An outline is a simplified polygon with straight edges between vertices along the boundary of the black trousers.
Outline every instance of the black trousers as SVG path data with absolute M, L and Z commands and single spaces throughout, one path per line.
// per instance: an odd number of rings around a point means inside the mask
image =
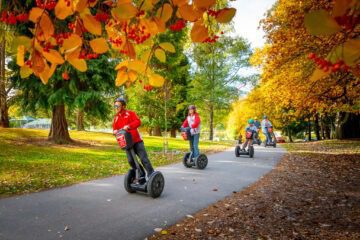
M 147 153 L 145 149 L 144 142 L 142 141 L 140 142 L 135 143 L 133 148 L 135 153 L 140 159 L 142 164 L 145 168 L 148 176 L 152 174 L 154 171 L 154 170 L 148 157 Z M 135 159 L 133 159 L 133 157 L 129 149 L 126 151 L 127 155 L 128 161 L 132 169 L 136 170 Z M 145 172 L 143 167 L 139 163 L 140 170 L 139 168 L 140 176 L 141 177 L 145 177 Z

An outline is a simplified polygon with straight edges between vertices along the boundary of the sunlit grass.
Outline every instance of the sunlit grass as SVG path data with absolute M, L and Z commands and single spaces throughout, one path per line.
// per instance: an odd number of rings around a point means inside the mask
M 0 128 L 0 196 L 7 196 L 15 194 L 38 191 L 45 189 L 77 183 L 83 181 L 125 173 L 129 169 L 125 153 L 119 148 L 113 135 L 105 133 L 83 132 L 71 131 L 69 135 L 75 140 L 75 144 L 67 145 L 59 145 L 51 144 L 45 140 L 49 132 L 45 130 L 15 129 L 4 129 Z M 189 147 L 189 143 L 180 139 L 168 139 L 169 152 L 166 156 L 162 153 L 163 147 L 163 137 L 144 137 L 145 145 L 153 165 L 156 167 L 180 161 L 183 152 L 187 151 Z M 201 151 L 205 152 L 222 150 L 232 145 L 232 143 L 224 143 L 201 141 L 200 146 Z

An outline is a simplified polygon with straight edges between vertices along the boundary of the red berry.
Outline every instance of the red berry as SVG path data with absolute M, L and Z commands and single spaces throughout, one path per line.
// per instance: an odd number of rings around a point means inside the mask
M 63 72 L 62 74 L 62 78 L 65 80 L 69 80 L 70 78 L 69 74 L 67 72 Z

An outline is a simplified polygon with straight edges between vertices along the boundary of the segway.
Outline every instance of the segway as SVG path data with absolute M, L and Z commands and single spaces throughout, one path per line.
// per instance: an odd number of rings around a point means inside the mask
M 253 144 L 258 144 L 260 146 L 262 142 L 259 136 L 259 135 L 258 131 L 257 134 L 256 132 L 253 140 Z
M 276 138 L 273 132 L 273 128 L 272 127 L 268 127 L 270 128 L 267 128 L 268 134 L 269 134 L 271 138 L 271 142 L 270 143 L 266 143 L 268 142 L 266 140 L 264 144 L 265 147 L 270 146 L 274 146 L 272 147 L 276 148 Z
M 116 138 L 119 144 L 121 149 L 125 150 L 129 150 L 134 160 L 136 166 L 136 170 L 130 169 L 125 176 L 124 180 L 124 184 L 125 190 L 129 193 L 142 192 L 146 193 L 153 198 L 156 198 L 160 196 L 163 190 L 165 183 L 162 173 L 158 171 L 154 171 L 151 175 L 146 177 L 140 178 L 140 176 L 144 168 L 141 166 L 133 148 L 134 144 L 132 138 L 131 133 L 123 129 L 122 129 L 116 134 Z
M 208 163 L 208 159 L 206 155 L 201 153 L 195 158 L 193 157 L 193 153 L 192 151 L 184 154 L 183 161 L 183 165 L 187 168 L 197 167 L 199 169 L 205 169 Z M 190 128 L 181 128 L 181 133 L 184 140 L 188 140 L 190 141 L 191 134 L 190 132 Z
M 236 157 L 240 157 L 242 155 L 247 155 L 251 158 L 255 157 L 254 156 L 254 149 L 253 144 L 249 144 L 248 149 L 246 151 L 242 151 L 240 145 L 237 145 L 235 148 L 235 155 Z M 247 131 L 246 134 L 246 138 L 249 139 L 253 138 L 253 132 L 251 131 Z

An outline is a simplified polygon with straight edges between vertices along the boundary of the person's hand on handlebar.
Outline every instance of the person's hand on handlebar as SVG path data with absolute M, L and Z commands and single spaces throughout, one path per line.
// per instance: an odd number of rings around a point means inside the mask
M 127 131 L 131 129 L 130 128 L 128 125 L 126 125 L 122 128 Z

